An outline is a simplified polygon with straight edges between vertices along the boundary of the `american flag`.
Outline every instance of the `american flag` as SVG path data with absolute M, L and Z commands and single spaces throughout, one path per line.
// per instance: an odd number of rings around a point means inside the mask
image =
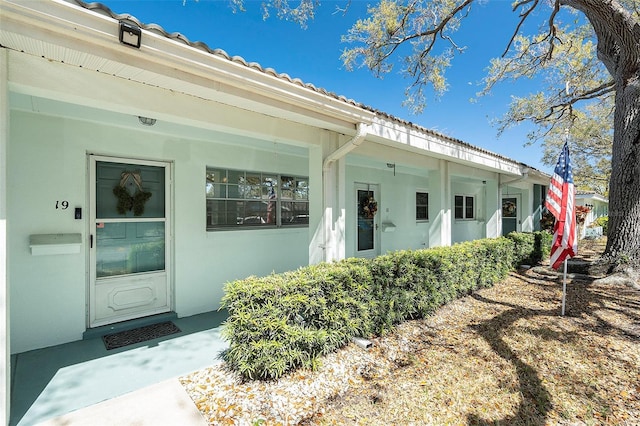
M 562 152 L 559 157 L 547 194 L 545 205 L 556 219 L 552 246 L 550 263 L 554 269 L 558 269 L 559 267 L 567 257 L 574 257 L 577 253 L 575 198 L 575 190 L 568 146 L 565 142 Z

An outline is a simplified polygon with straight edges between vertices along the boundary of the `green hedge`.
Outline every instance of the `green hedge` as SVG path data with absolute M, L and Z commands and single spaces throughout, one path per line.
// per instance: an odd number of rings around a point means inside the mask
M 549 257 L 553 235 L 546 231 L 537 231 L 532 233 L 525 233 L 511 232 L 506 236 L 515 243 L 515 249 L 514 253 L 515 259 L 515 265 L 519 266 L 523 264 L 534 265 Z
M 229 315 L 223 331 L 230 347 L 223 353 L 223 358 L 230 367 L 248 379 L 268 379 L 277 378 L 296 368 L 314 368 L 322 355 L 335 351 L 356 336 L 380 335 L 405 319 L 425 317 L 435 311 L 439 306 L 482 287 L 488 287 L 503 279 L 531 247 L 528 237 L 485 239 L 453 245 L 455 246 L 412 251 L 398 251 L 372 259 L 352 259 L 310 266 L 286 273 L 233 281 L 226 285 L 221 309 L 227 309 Z
M 599 217 L 593 222 L 591 226 L 601 226 L 603 230 L 603 235 L 607 235 L 608 231 L 608 216 L 603 216 Z
M 296 367 L 314 368 L 319 356 L 326 354 L 347 343 L 353 336 L 370 334 L 373 328 L 371 315 L 377 305 L 370 292 L 372 281 L 371 271 L 365 259 L 349 259 L 338 263 L 314 265 L 290 272 L 259 278 L 254 276 L 226 284 L 221 308 L 228 309 L 228 315 L 223 332 L 230 345 L 223 357 L 230 367 L 246 378 L 276 378 Z

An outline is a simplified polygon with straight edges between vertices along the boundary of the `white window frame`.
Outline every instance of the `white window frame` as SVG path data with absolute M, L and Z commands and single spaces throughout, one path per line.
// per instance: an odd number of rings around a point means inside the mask
M 256 229 L 291 228 L 308 227 L 309 197 L 309 181 L 308 177 L 290 173 L 279 173 L 209 166 L 206 169 L 205 190 L 206 231 L 211 232 Z M 257 198 L 239 196 L 230 198 L 228 190 L 223 197 L 217 194 L 209 195 L 207 187 L 210 185 L 218 185 L 227 189 L 234 186 L 241 186 L 242 185 L 234 182 L 209 182 L 208 177 L 209 173 L 215 171 L 224 171 L 227 177 L 232 173 L 239 173 L 244 174 L 245 178 L 249 175 L 261 175 L 261 180 L 259 187 L 262 192 L 265 179 L 265 177 L 275 177 L 277 182 L 275 194 L 275 199 L 271 202 L 275 203 L 275 224 L 261 223 L 253 224 L 238 223 L 232 224 L 228 223 L 215 225 L 209 225 L 209 201 L 228 201 L 245 203 L 250 202 L 265 202 L 264 194 Z M 302 204 L 306 204 L 306 216 L 306 221 L 283 223 L 283 208 L 286 203 Z M 306 186 L 303 190 L 306 194 L 306 198 L 284 198 L 282 184 L 285 177 L 291 178 L 296 182 L 306 182 Z M 258 186 L 246 183 L 247 187 Z
M 453 209 L 454 219 L 459 221 L 466 220 L 476 220 L 476 208 L 477 204 L 475 195 L 467 194 L 455 194 L 454 197 Z M 462 217 L 456 217 L 456 204 L 455 202 L 457 197 L 462 197 L 463 202 L 462 207 Z M 467 217 L 467 199 L 470 198 L 473 200 L 473 208 L 472 217 Z

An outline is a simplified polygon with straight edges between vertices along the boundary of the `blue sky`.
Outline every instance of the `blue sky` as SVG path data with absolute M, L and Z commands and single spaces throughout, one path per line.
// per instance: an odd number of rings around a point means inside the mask
M 179 32 L 192 41 L 202 41 L 212 48 L 222 49 L 232 56 L 240 56 L 249 62 L 257 62 L 264 68 L 272 68 L 277 71 L 401 118 L 519 161 L 549 173 L 553 167 L 541 165 L 541 146 L 524 146 L 527 129 L 524 125 L 508 131 L 498 138 L 496 129 L 490 125 L 490 119 L 502 116 L 506 111 L 512 95 L 524 96 L 537 89 L 530 84 L 503 83 L 491 96 L 480 98 L 475 103 L 469 102 L 480 89 L 479 84 L 491 59 L 502 54 L 517 21 L 508 1 L 494 0 L 478 3 L 456 36 L 456 43 L 467 47 L 464 54 L 455 57 L 447 75 L 450 90 L 437 100 L 431 93 L 427 99 L 428 105 L 420 115 L 414 115 L 402 105 L 407 81 L 395 70 L 381 79 L 375 78 L 366 68 L 349 72 L 341 65 L 340 54 L 348 45 L 341 42 L 341 38 L 358 18 L 365 18 L 367 5 L 376 1 L 353 0 L 346 14 L 337 11 L 337 6 L 344 6 L 345 2 L 323 1 L 314 20 L 304 30 L 297 24 L 278 19 L 275 14 L 265 21 L 262 17 L 261 1 L 246 0 L 246 12 L 233 13 L 228 0 L 135 0 L 102 0 L 115 13 L 128 13 L 145 24 L 156 23 L 169 32 Z

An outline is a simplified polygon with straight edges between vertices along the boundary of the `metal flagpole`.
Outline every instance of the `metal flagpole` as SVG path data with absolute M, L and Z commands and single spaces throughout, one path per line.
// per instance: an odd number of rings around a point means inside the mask
M 566 289 L 567 265 L 568 257 L 565 257 L 564 261 L 563 284 L 562 304 L 561 315 L 564 316 L 565 314 Z M 565 130 L 565 143 L 569 144 L 568 143 L 569 139 L 569 132 L 570 130 L 568 126 Z M 565 88 L 566 95 L 569 96 L 570 92 L 569 88 L 570 88 L 569 82 L 567 79 L 566 83 Z
M 562 302 L 562 308 L 561 315 L 564 316 L 565 314 L 565 307 L 566 291 L 566 287 L 567 267 L 567 258 L 565 258 L 564 263 L 563 287 Z

